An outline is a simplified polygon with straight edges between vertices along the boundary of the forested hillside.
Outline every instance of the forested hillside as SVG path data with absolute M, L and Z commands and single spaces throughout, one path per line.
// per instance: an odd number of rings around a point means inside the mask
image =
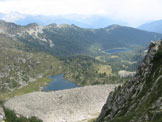
M 138 27 L 138 29 L 141 29 L 146 31 L 153 32 L 162 33 L 162 20 L 156 20 L 158 21 L 149 22 L 151 23 L 146 23 Z

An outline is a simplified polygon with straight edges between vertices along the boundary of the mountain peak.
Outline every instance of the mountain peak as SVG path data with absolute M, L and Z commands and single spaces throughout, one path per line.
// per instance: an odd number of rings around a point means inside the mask
M 59 26 L 55 23 L 53 23 L 48 25 L 46 26 L 52 28 L 50 27 L 55 27 Z
M 31 23 L 27 25 L 26 26 L 26 27 L 30 27 L 31 28 L 35 27 L 40 26 L 39 24 L 35 23 Z
M 66 28 L 67 27 L 72 27 L 68 24 L 62 24 L 58 27 Z
M 162 33 L 162 20 L 156 20 L 158 21 L 149 22 L 151 23 L 146 23 L 138 27 L 138 29 L 143 29 L 141 30 L 149 31 L 153 32 Z
M 4 20 L 0 20 L 0 25 L 2 23 L 6 23 Z
M 105 28 L 117 28 L 122 26 L 115 24 L 111 24 L 113 25 L 109 25 L 108 27 Z

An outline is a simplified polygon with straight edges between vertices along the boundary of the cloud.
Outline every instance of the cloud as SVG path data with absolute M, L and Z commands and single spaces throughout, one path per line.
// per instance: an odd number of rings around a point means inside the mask
M 162 0 L 0 0 L 0 13 L 2 13 L 6 15 L 5 19 L 9 19 L 14 20 L 19 19 L 24 16 L 31 15 L 43 15 L 47 16 L 66 15 L 70 14 L 89 15 L 99 15 L 106 16 L 110 18 L 118 19 L 126 22 L 130 24 L 131 25 L 137 25 L 140 23 L 152 20 L 161 19 L 162 19 L 161 8 L 162 4 Z
M 1 19 L 6 21 L 13 22 L 17 21 L 17 20 L 25 18 L 25 16 L 18 13 L 7 13 L 9 14 L 4 14 L 1 18 Z
M 160 0 L 123 0 L 123 2 L 121 2 L 121 4 L 119 8 L 118 15 L 119 16 L 114 16 L 122 20 L 126 20 L 130 23 L 129 24 L 135 25 L 136 23 L 136 25 L 140 23 L 142 23 L 146 21 L 162 19 L 162 13 L 161 15 L 162 9 L 161 11 L 162 1 Z
M 62 0 L 8 0 L 4 1 L 0 1 L 0 6 L 1 4 L 0 11 L 1 13 L 5 13 L 18 12 L 24 14 L 29 14 L 36 15 L 40 14 L 45 15 L 52 15 L 67 14 L 71 13 L 82 14 L 92 14 L 95 12 L 99 13 L 98 12 L 98 9 L 100 9 L 102 5 L 98 0 Z M 90 4 L 94 3 L 93 4 L 93 5 Z M 100 0 L 103 1 L 105 0 Z

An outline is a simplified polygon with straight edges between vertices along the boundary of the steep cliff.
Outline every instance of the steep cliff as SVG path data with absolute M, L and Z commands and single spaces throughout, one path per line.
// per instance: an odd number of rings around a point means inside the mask
M 133 79 L 127 82 L 122 86 L 120 86 L 110 93 L 106 103 L 102 109 L 101 113 L 97 120 L 97 122 L 162 122 L 162 41 L 159 41 L 155 42 L 151 42 L 148 52 L 144 59 L 142 64 L 141 65 L 138 69 L 136 74 Z

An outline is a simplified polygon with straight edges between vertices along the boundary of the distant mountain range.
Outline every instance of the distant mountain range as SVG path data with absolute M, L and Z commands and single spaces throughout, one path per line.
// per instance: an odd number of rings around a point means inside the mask
M 155 21 L 148 23 L 144 24 L 138 27 L 138 29 L 142 29 L 143 30 L 153 32 L 162 33 L 162 20 L 157 20 L 159 21 Z
M 108 50 L 108 49 L 125 47 L 130 48 L 133 46 L 147 46 L 150 42 L 152 40 L 158 40 L 162 38 L 162 34 L 151 32 L 144 31 L 129 27 L 117 25 L 112 25 L 105 28 L 95 29 L 91 29 L 81 28 L 75 25 L 61 24 L 63 25 L 52 24 L 45 26 L 41 26 L 35 23 L 29 24 L 25 26 L 15 25 L 17 24 L 12 23 L 8 23 L 4 21 L 0 21 L 0 33 L 6 34 L 8 36 L 19 40 L 24 43 L 33 50 L 42 51 L 44 51 L 54 55 L 61 56 L 68 56 L 81 54 L 92 55 L 99 53 L 103 50 Z
M 74 48 L 77 43 L 77 38 L 73 35 L 76 40 L 74 45 L 70 41 L 71 39 L 69 38 L 66 40 L 67 35 L 63 35 L 64 29 L 62 31 L 63 33 L 59 33 L 57 29 L 55 30 L 55 26 L 58 28 L 66 28 L 70 29 L 74 26 L 65 25 L 59 26 L 55 25 L 55 24 L 44 27 L 34 23 L 24 26 L 17 25 L 13 23 L 8 23 L 4 21 L 0 21 L 0 80 L 0 101 L 6 99 L 10 96 L 10 97 L 19 94 L 31 92 L 33 90 L 39 90 L 41 86 L 45 86 L 48 81 L 47 77 L 53 75 L 59 74 L 64 72 L 66 79 L 70 79 L 70 81 L 74 81 L 78 84 L 83 85 L 101 83 L 106 82 L 104 81 L 112 82 L 112 80 L 107 80 L 107 76 L 102 74 L 102 72 L 97 72 L 99 67 L 108 67 L 111 74 L 111 67 L 107 64 L 96 60 L 90 57 L 84 56 L 74 56 L 70 58 L 62 59 L 58 57 L 54 56 L 55 55 L 60 56 L 67 50 L 65 54 L 77 54 L 77 50 L 77 48 L 73 49 L 76 53 L 70 53 L 71 50 L 66 49 Z M 29 82 L 33 82 L 36 86 L 29 89 L 30 85 L 24 88 L 27 90 L 12 92 L 8 94 L 2 94 L 16 89 L 28 85 Z M 62 41 L 54 44 L 50 38 L 54 37 L 58 41 Z M 65 47 L 70 46 L 70 43 L 73 47 Z M 51 30 L 53 35 L 50 35 Z M 46 37 L 46 33 L 48 36 L 48 32 L 49 36 Z M 83 49 L 83 46 L 80 47 Z
M 70 24 L 68 25 L 75 24 L 77 26 L 84 28 L 102 28 L 115 23 L 118 24 L 123 25 L 127 25 L 127 23 L 117 20 L 112 19 L 107 17 L 96 15 L 90 16 L 86 15 L 88 16 L 77 15 L 76 14 L 72 15 L 56 16 L 44 16 L 40 15 L 36 16 L 25 16 L 25 17 L 20 19 L 14 22 L 17 24 L 22 25 L 26 25 L 32 23 L 37 23 L 41 25 L 45 25 L 43 26 L 53 23 L 55 23 L 59 25 L 64 24 Z

